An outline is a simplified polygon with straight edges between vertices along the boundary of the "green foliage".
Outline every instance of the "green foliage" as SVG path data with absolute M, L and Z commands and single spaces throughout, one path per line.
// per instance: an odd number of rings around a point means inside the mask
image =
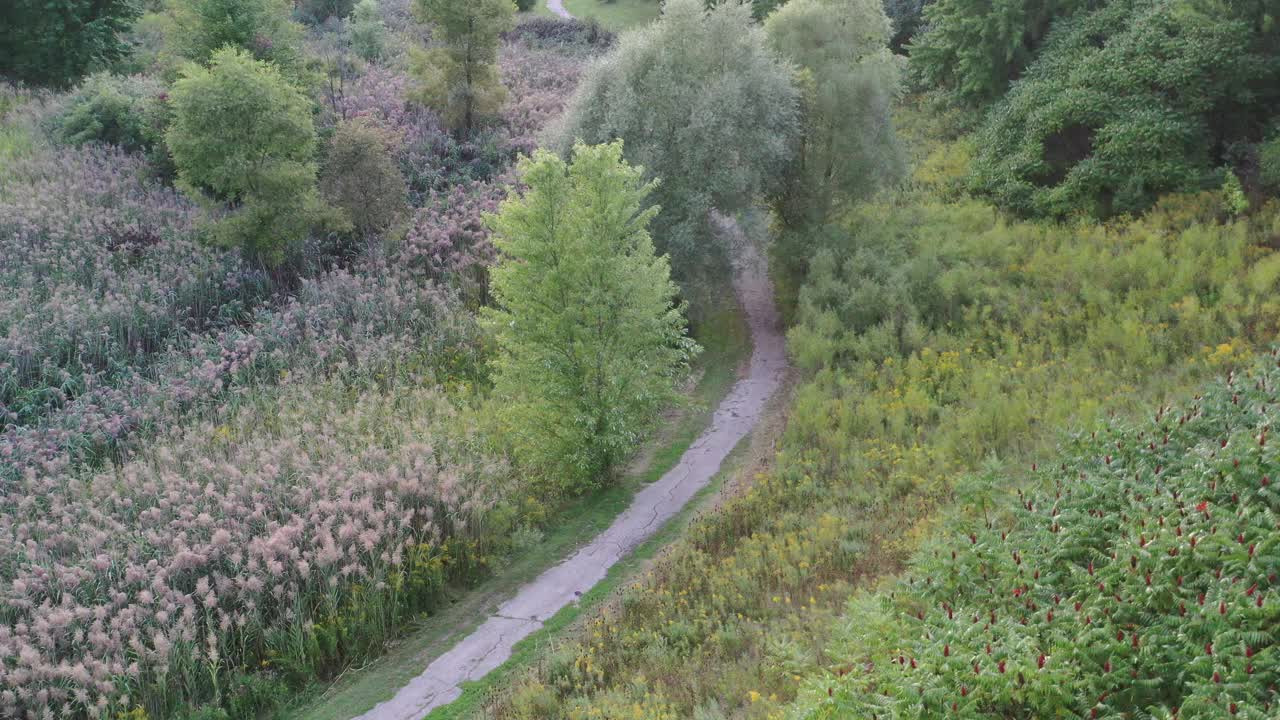
M 368 62 L 381 60 L 385 52 L 386 28 L 376 0 L 360 0 L 354 7 L 350 20 L 349 29 L 351 46 L 357 55 Z
M 143 76 L 122 77 L 105 74 L 96 74 L 87 78 L 71 96 L 66 109 L 56 121 L 56 134 L 64 142 L 75 144 L 98 142 L 115 145 L 130 151 L 148 150 L 162 140 L 163 124 L 163 86 L 154 80 Z
M 320 177 L 320 189 L 323 196 L 332 206 L 345 212 L 356 231 L 365 238 L 384 232 L 407 215 L 408 208 L 406 183 L 393 156 L 396 143 L 396 136 L 365 119 L 359 118 L 339 125 L 330 140 L 328 151 Z
M 1261 145 L 1259 149 L 1260 179 L 1265 189 L 1280 196 L 1280 133 Z
M 643 182 L 640 171 L 625 164 L 621 142 L 593 147 L 576 145 L 571 165 L 542 150 L 521 164 L 521 175 L 528 188 L 519 198 L 506 201 L 491 222 L 503 258 L 492 274 L 492 289 L 497 307 L 485 315 L 496 339 L 495 396 L 503 401 L 503 420 L 519 461 L 565 491 L 576 492 L 602 481 L 633 448 L 660 411 L 676 397 L 675 385 L 698 348 L 686 335 L 682 309 L 673 303 L 676 293 L 667 259 L 656 255 L 646 227 L 656 210 L 643 208 L 652 185 Z
M 990 206 L 977 201 L 942 202 L 925 191 L 888 196 L 858 209 L 813 242 L 819 247 L 789 346 L 803 373 L 772 468 L 693 523 L 679 542 L 623 593 L 618 603 L 588 620 L 583 630 L 514 691 L 547 707 L 550 688 L 564 717 L 593 717 L 628 703 L 639 716 L 767 718 L 782 716 L 800 688 L 812 688 L 800 709 L 825 698 L 832 675 L 886 663 L 891 648 L 926 642 L 913 625 L 847 604 L 853 588 L 898 570 L 932 528 L 930 516 L 954 506 L 977 518 L 994 504 L 980 470 L 1029 466 L 1059 442 L 1059 429 L 1131 411 L 1198 387 L 1205 377 L 1250 363 L 1252 349 L 1274 339 L 1280 319 L 1280 256 L 1266 245 L 1275 227 L 1275 215 L 1223 222 L 1220 193 L 1170 199 L 1145 218 L 1104 228 L 1089 224 L 1054 226 L 1005 220 Z M 867 625 L 889 626 L 890 640 L 868 655 L 856 641 L 832 645 L 833 627 L 846 637 Z M 970 571 L 959 579 L 983 591 L 980 573 Z M 500 701 L 492 717 L 519 717 Z M 832 713 L 835 718 L 871 718 L 873 713 Z M 919 713 L 880 712 L 879 717 L 920 717 Z M 1009 711 L 999 717 L 1057 717 Z M 1011 689 L 1017 674 L 1011 669 L 1002 677 Z M 982 680 L 1000 673 L 984 663 Z
M 669 253 L 681 281 L 698 277 L 720 254 L 707 220 L 711 209 L 733 212 L 753 201 L 761 191 L 770 190 L 791 157 L 798 126 L 798 92 L 792 84 L 791 69 L 770 51 L 763 30 L 753 22 L 749 7 L 731 2 L 706 11 L 701 0 L 668 0 L 659 21 L 621 36 L 615 50 L 587 71 L 552 142 L 563 153 L 577 140 L 594 143 L 625 139 L 627 160 L 662 181 L 652 198 L 663 208 L 654 225 L 660 248 Z
M 884 6 L 885 12 L 893 24 L 893 36 L 890 45 L 897 51 L 901 51 L 924 26 L 925 21 L 924 14 L 925 8 L 932 4 L 933 0 L 884 0 Z
M 108 66 L 126 55 L 129 48 L 122 36 L 140 13 L 139 4 L 133 0 L 7 0 L 0 8 L 0 75 L 22 82 L 38 85 L 68 86 L 88 73 Z
M 273 67 L 238 49 L 228 48 L 215 52 L 208 68 L 190 64 L 172 90 L 173 121 L 165 139 L 177 168 L 179 182 L 191 192 L 220 200 L 232 212 L 218 222 L 217 233 L 221 242 L 241 246 L 249 255 L 270 264 L 277 264 L 304 239 L 317 212 L 316 171 L 312 158 L 316 140 L 311 102 Z
M 515 0 L 516 9 L 520 12 L 527 12 L 532 10 L 537 6 L 538 0 Z
M 497 53 L 502 33 L 513 25 L 515 8 L 512 0 L 471 0 L 461 3 L 450 0 L 415 0 L 414 9 L 423 21 L 432 23 L 439 36 L 440 46 L 414 54 L 412 72 L 419 82 L 418 98 L 425 104 L 437 110 L 451 128 L 468 136 L 484 118 L 497 112 L 506 96 L 497 68 Z
M 902 173 L 903 161 L 891 120 L 891 106 L 898 86 L 899 62 L 888 50 L 890 27 L 879 0 L 794 0 L 769 17 L 765 27 L 773 46 L 800 68 L 803 124 L 795 157 L 774 200 L 775 211 L 787 230 L 774 245 L 775 271 L 791 277 L 802 277 L 809 254 L 807 240 L 841 204 L 863 199 Z
M 330 18 L 345 18 L 352 13 L 356 0 L 297 0 L 295 8 L 300 17 L 310 23 L 317 24 L 322 23 Z
M 837 660 L 855 669 L 847 675 L 815 677 L 796 717 L 1092 717 L 1135 713 L 1154 718 L 1273 717 L 1280 671 L 1276 574 L 1280 556 L 1275 531 L 1280 498 L 1270 479 L 1280 477 L 1280 459 L 1267 435 L 1277 419 L 1273 398 L 1280 378 L 1274 354 L 1248 372 L 1231 375 L 1191 403 L 1153 408 L 1144 423 L 1111 422 L 1097 431 L 1073 436 L 1055 459 L 1032 467 L 1031 480 L 1002 474 L 978 479 L 979 485 L 998 497 L 1002 488 L 1030 483 L 1030 491 L 1000 501 L 985 518 L 966 516 L 953 522 L 916 559 L 891 598 L 855 602 L 834 650 Z
M 995 100 L 1003 94 L 1012 80 L 1019 77 L 1035 56 L 1055 20 L 1092 6 L 1091 0 L 940 0 L 922 9 L 927 30 L 909 46 L 912 68 L 928 87 L 942 88 L 962 102 L 975 105 Z
M 1081 13 L 1057 26 L 1039 58 L 993 112 L 979 136 L 972 187 L 993 196 L 999 204 L 1023 214 L 1061 217 L 1080 212 L 1098 217 L 1146 211 L 1162 193 L 1195 190 L 1221 184 L 1213 168 L 1223 163 L 1222 149 L 1237 139 L 1255 137 L 1280 104 L 1280 48 L 1246 16 L 1153 0 L 1117 0 L 1096 11 Z
M 292 72 L 301 66 L 301 28 L 289 19 L 291 5 L 288 0 L 169 0 L 169 9 L 174 22 L 174 35 L 172 42 L 181 56 L 202 64 L 210 62 L 215 52 L 227 46 L 232 46 L 250 53 L 254 58 L 273 62 L 281 68 Z

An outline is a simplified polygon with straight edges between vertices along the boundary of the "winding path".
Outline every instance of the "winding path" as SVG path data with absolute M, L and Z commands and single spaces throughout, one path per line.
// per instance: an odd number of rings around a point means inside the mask
M 737 242 L 740 260 L 736 263 L 734 285 L 747 316 L 754 345 L 747 376 L 739 380 L 715 412 L 710 427 L 687 449 L 677 465 L 657 481 L 637 492 L 630 507 L 606 530 L 566 560 L 525 585 L 490 618 L 451 649 L 437 658 L 393 697 L 361 716 L 358 720 L 421 720 L 428 711 L 453 701 L 461 694 L 460 683 L 479 679 L 508 659 L 515 643 L 541 627 L 542 623 L 605 577 L 609 568 L 636 548 L 682 508 L 714 476 L 729 453 L 755 427 L 769 399 L 781 383 L 787 364 L 785 345 L 763 257 L 748 242 Z
M 563 0 L 547 0 L 547 7 L 555 14 L 562 18 L 569 19 L 573 19 L 574 16 L 565 9 L 563 5 Z

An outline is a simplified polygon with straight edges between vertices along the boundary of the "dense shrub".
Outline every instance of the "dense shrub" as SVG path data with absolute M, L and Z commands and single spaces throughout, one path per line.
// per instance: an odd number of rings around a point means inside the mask
M 217 231 L 220 243 L 242 247 L 250 258 L 272 265 L 278 264 L 298 248 L 316 219 L 318 204 L 315 187 L 316 169 L 312 157 L 316 140 L 310 100 L 286 80 L 276 68 L 230 46 L 213 54 L 210 67 L 188 66 L 172 91 L 173 122 L 165 137 L 183 186 L 196 194 L 206 194 L 226 204 L 231 213 L 219 220 Z
M 781 717 L 801 687 L 812 687 L 825 700 L 829 667 L 854 688 L 868 663 L 891 678 L 888 652 L 859 656 L 857 643 L 830 647 L 829 639 L 854 587 L 896 570 L 931 528 L 930 514 L 973 498 L 962 480 L 977 471 L 1029 466 L 1052 450 L 1063 429 L 1114 412 L 1126 414 L 1173 394 L 1188 394 L 1207 376 L 1249 363 L 1254 348 L 1275 338 L 1280 306 L 1273 298 L 1280 278 L 1280 258 L 1264 244 L 1276 229 L 1276 217 L 1220 224 L 1213 196 L 1172 200 L 1144 220 L 1108 228 L 1086 225 L 1055 227 L 1006 222 L 988 206 L 970 200 L 950 205 L 917 193 L 870 204 L 823 240 L 789 346 L 808 379 L 799 386 L 773 468 L 692 523 L 685 536 L 611 605 L 585 620 L 583 631 L 517 684 L 511 697 L 534 698 L 549 716 L 590 717 L 628 702 L 641 717 Z M 1012 661 L 1006 675 L 984 660 L 981 681 L 1017 679 Z M 863 629 L 869 617 L 856 612 L 838 623 L 844 635 Z M 500 699 L 488 710 L 497 718 L 519 718 L 511 701 Z M 972 571 L 958 578 L 985 595 L 980 573 Z M 892 635 L 894 644 L 927 643 L 925 635 Z M 941 610 L 937 604 L 924 608 L 935 622 Z M 873 713 L 845 712 L 834 717 L 873 717 Z
M 1079 212 L 1099 217 L 1144 211 L 1164 192 L 1193 190 L 1221 183 L 1221 176 L 1214 173 L 1231 141 L 1257 136 L 1280 104 L 1280 48 L 1245 15 L 1200 11 L 1151 0 L 1117 0 L 1096 11 L 1083 13 L 1056 26 L 1041 55 L 990 116 L 978 139 L 979 154 L 974 164 L 973 187 L 1019 213 L 1060 217 Z
M 367 237 L 384 232 L 407 213 L 406 184 L 392 156 L 399 139 L 362 118 L 340 124 L 331 138 L 320 178 L 320 190 L 327 201 L 344 212 L 358 234 Z
M 298 0 L 294 4 L 294 11 L 304 20 L 311 23 L 321 23 L 332 18 L 345 18 L 351 14 L 356 3 L 355 0 Z
M 351 46 L 357 55 L 366 61 L 373 62 L 380 60 L 384 56 L 386 40 L 386 27 L 376 0 L 362 0 L 354 5 L 350 20 L 349 29 Z
M 115 145 L 127 151 L 149 150 L 162 140 L 164 113 L 162 96 L 165 87 L 159 82 L 144 76 L 122 77 L 103 74 L 95 74 L 86 79 L 70 97 L 65 110 L 57 120 L 56 132 L 62 141 L 72 144 L 98 142 Z
M 1246 372 L 1232 374 L 1193 402 L 1152 408 L 1144 423 L 1112 422 L 1093 432 L 1076 434 L 1056 457 L 1045 457 L 1027 480 L 995 474 L 974 479 L 987 512 L 953 521 L 914 561 L 891 597 L 855 599 L 830 651 L 853 672 L 811 678 L 799 718 L 892 717 L 1095 717 L 1137 713 L 1158 718 L 1273 717 L 1280 675 L 1274 631 L 1280 618 L 1276 579 L 1275 517 L 1280 500 L 1270 481 L 1280 473 L 1280 460 L 1267 435 L 1277 419 L 1274 402 L 1279 375 L 1274 355 Z M 1030 486 L 1006 500 L 1005 487 Z
M 519 20 L 514 27 L 503 34 L 504 39 L 511 41 L 519 40 L 536 44 L 555 44 L 564 46 L 581 45 L 606 48 L 612 45 L 616 38 L 614 33 L 604 28 L 593 19 L 583 20 L 533 15 Z

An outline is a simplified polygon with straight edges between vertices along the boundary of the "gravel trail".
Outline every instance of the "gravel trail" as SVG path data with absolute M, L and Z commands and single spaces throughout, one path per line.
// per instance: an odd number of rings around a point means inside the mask
M 738 236 L 734 286 L 748 317 L 754 347 L 747 375 L 739 380 L 715 412 L 710 426 L 686 451 L 677 465 L 657 481 L 639 491 L 628 509 L 618 516 L 612 525 L 584 547 L 522 588 L 484 623 L 447 652 L 435 659 L 394 697 L 376 706 L 357 720 L 421 720 L 430 710 L 453 701 L 461 694 L 460 683 L 479 679 L 508 659 L 515 643 L 540 628 L 541 624 L 603 579 L 611 566 L 630 553 L 674 515 L 716 474 L 725 458 L 756 425 L 768 401 L 781 384 L 787 365 L 785 343 L 764 260 L 751 244 L 743 241 L 735 225 L 727 229 Z M 547 0 L 554 10 L 559 1 Z

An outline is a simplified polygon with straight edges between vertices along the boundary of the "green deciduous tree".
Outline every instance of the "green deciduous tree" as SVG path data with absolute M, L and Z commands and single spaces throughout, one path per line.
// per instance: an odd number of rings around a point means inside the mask
M 439 111 L 449 126 L 465 135 L 469 134 L 483 118 L 496 112 L 507 95 L 498 74 L 497 55 L 501 33 L 513 25 L 515 8 L 512 0 L 415 0 L 415 10 L 421 19 L 432 24 L 438 46 L 424 52 L 415 52 L 413 60 L 413 72 L 420 84 L 418 96 L 423 103 Z
M 1080 213 L 1100 217 L 1145 211 L 1164 193 L 1222 186 L 1223 175 L 1218 170 L 1230 160 L 1226 151 L 1233 143 L 1259 138 L 1280 108 L 1280 36 L 1244 3 L 1220 6 L 1216 1 L 1174 3 L 1153 0 L 1113 0 L 1101 9 L 1081 13 L 1056 25 L 1040 56 L 991 113 L 979 135 L 972 179 L 973 188 L 993 196 L 1001 205 L 1023 214 L 1060 217 Z
M 1035 56 L 1054 20 L 1099 3 L 1094 0 L 939 0 L 923 10 L 928 30 L 915 38 L 910 49 L 912 67 L 927 85 L 950 91 L 961 101 L 973 104 L 988 102 L 1002 95 L 1012 80 L 1018 77 Z
M 36 85 L 67 86 L 93 70 L 102 68 L 125 55 L 129 48 L 122 36 L 141 12 L 141 4 L 135 0 L 7 0 L 0 4 L 0 75 Z
M 729 213 L 743 207 L 778 178 L 790 159 L 798 123 L 798 92 L 793 83 L 793 70 L 770 49 L 763 30 L 753 21 L 749 4 L 726 3 L 707 11 L 702 0 L 667 0 L 661 20 L 621 37 L 617 48 L 586 73 L 552 141 L 562 153 L 578 138 L 591 144 L 624 138 L 628 160 L 663 181 L 653 196 L 662 209 L 654 225 L 660 248 L 670 253 L 677 274 L 685 281 L 697 276 L 717 254 L 707 215 L 713 207 Z
M 169 8 L 174 21 L 174 44 L 182 56 L 200 63 L 207 63 L 214 52 L 228 46 L 240 48 L 260 60 L 268 60 L 287 70 L 299 68 L 301 61 L 301 28 L 289 19 L 290 7 L 288 0 L 169 0 Z
M 364 60 L 372 62 L 380 60 L 385 52 L 385 44 L 386 28 L 376 0 L 362 0 L 355 5 L 350 18 L 350 38 L 352 49 Z
M 397 140 L 393 134 L 362 118 L 339 124 L 330 141 L 328 152 L 320 178 L 320 188 L 325 200 L 346 213 L 355 230 L 362 235 L 368 236 L 383 232 L 404 216 L 408 208 L 405 181 L 391 153 Z
M 274 66 L 257 60 L 237 48 L 227 48 L 214 53 L 208 68 L 189 63 L 170 95 L 174 117 L 165 139 L 176 165 L 180 184 L 195 194 L 223 203 L 231 213 L 218 223 L 217 235 L 224 243 L 241 245 L 247 253 L 269 264 L 278 264 L 304 239 L 319 209 L 316 190 L 316 169 L 312 158 L 316 139 L 310 99 L 288 82 Z
M 568 490 L 579 490 L 601 480 L 625 457 L 662 408 L 675 397 L 675 384 L 698 347 L 686 336 L 684 316 L 673 300 L 676 293 L 667 258 L 657 256 L 646 228 L 656 209 L 644 207 L 652 185 L 622 159 L 622 143 L 574 147 L 572 165 L 543 150 L 521 163 L 522 180 L 529 187 L 520 197 L 506 201 L 490 222 L 504 259 L 493 271 L 492 288 L 497 307 L 486 314 L 496 339 L 495 394 L 504 400 L 504 415 L 518 459 Z

